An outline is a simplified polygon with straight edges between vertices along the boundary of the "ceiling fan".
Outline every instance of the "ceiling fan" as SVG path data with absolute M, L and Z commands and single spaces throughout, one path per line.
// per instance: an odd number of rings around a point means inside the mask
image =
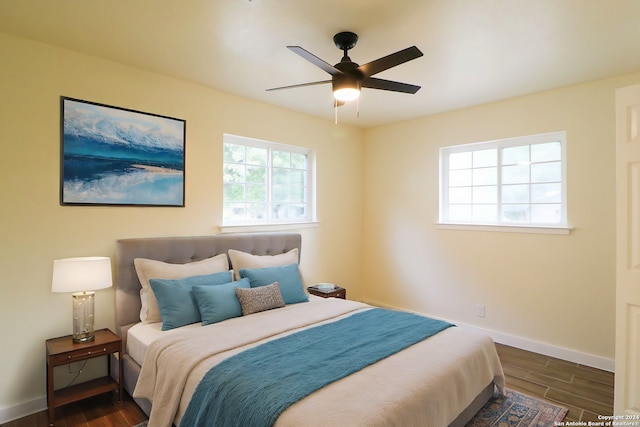
M 267 89 L 269 91 L 302 87 L 328 83 L 332 84 L 335 106 L 341 105 L 346 101 L 354 100 L 359 97 L 361 88 L 368 88 L 414 94 L 419 90 L 420 86 L 371 77 L 383 71 L 424 55 L 415 45 L 362 65 L 352 62 L 348 55 L 348 51 L 354 47 L 358 40 L 358 36 L 352 32 L 339 32 L 333 38 L 334 44 L 344 53 L 341 61 L 333 66 L 299 46 L 286 46 L 292 51 L 328 73 L 333 77 L 329 80 L 319 81 Z

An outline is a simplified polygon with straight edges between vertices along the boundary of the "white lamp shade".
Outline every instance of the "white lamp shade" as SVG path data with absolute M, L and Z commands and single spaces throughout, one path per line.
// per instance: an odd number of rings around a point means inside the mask
M 106 288 L 112 286 L 112 278 L 111 259 L 108 257 L 79 257 L 54 260 L 53 267 L 52 292 L 72 292 L 91 291 Z

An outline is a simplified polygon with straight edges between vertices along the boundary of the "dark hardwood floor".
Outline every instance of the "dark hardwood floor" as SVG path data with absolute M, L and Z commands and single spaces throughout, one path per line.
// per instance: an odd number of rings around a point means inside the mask
M 132 427 L 148 419 L 145 414 L 125 391 L 123 402 L 118 402 L 116 392 L 111 392 L 60 407 L 55 409 L 55 420 L 54 427 Z M 49 427 L 47 411 L 42 411 L 35 414 L 1 425 L 0 427 Z
M 506 385 L 511 389 L 567 407 L 569 411 L 566 420 L 577 421 L 597 420 L 597 415 L 611 415 L 613 411 L 613 391 L 614 377 L 613 373 L 498 344 L 496 345 L 506 376 Z M 76 403 L 57 408 L 55 414 L 55 427 L 128 427 L 133 426 L 147 419 L 145 415 L 127 394 L 121 403 L 109 393 Z M 0 425 L 0 427 L 47 427 L 48 423 L 46 410 L 24 418 Z
M 597 415 L 612 415 L 613 411 L 614 381 L 614 374 L 609 372 L 515 348 L 498 344 L 496 345 L 505 373 L 507 387 L 525 394 L 541 398 L 565 407 L 569 409 L 566 420 L 575 421 L 597 421 Z

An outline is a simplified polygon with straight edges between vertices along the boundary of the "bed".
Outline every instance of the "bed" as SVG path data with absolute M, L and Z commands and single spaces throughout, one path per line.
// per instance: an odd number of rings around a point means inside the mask
M 116 246 L 116 332 L 123 338 L 125 351 L 122 357 L 124 388 L 150 417 L 150 427 L 178 425 L 189 414 L 191 397 L 201 391 L 199 385 L 209 372 L 238 355 L 260 352 L 271 343 L 304 333 L 319 333 L 324 328 L 331 335 L 341 323 L 381 310 L 356 301 L 326 299 L 305 294 L 306 301 L 218 321 L 197 322 L 163 331 L 163 323 L 149 317 L 141 321 L 142 310 L 148 296 L 141 297 L 140 267 L 136 270 L 136 258 L 190 268 L 224 254 L 234 276 L 245 261 L 239 254 L 267 264 L 255 271 L 272 271 L 270 260 L 296 258 L 296 269 L 301 253 L 301 236 L 296 233 L 257 233 L 207 236 L 118 239 Z M 504 388 L 504 375 L 492 340 L 486 336 L 465 331 L 457 327 L 448 327 L 438 333 L 331 382 L 308 394 L 279 414 L 274 426 L 327 426 L 331 425 L 372 426 L 464 426 L 495 392 Z M 331 371 L 331 366 L 308 369 L 314 373 Z M 235 253 L 237 266 L 231 260 L 230 253 Z

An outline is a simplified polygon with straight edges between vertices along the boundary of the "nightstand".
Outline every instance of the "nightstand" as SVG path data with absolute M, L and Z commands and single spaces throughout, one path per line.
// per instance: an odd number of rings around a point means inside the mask
M 308 292 L 313 295 L 319 296 L 325 298 L 335 298 L 346 299 L 346 289 L 341 287 L 336 286 L 335 288 L 328 290 L 320 289 L 316 286 L 307 287 Z
M 49 425 L 53 425 L 55 408 L 70 403 L 75 402 L 93 396 L 114 390 L 118 390 L 118 398 L 121 402 L 123 397 L 122 380 L 123 376 L 122 357 L 122 339 L 108 329 L 95 330 L 95 341 L 83 343 L 73 343 L 71 335 L 46 340 L 47 382 L 47 397 Z M 60 366 L 101 356 L 106 356 L 118 352 L 118 382 L 110 377 L 109 361 L 107 356 L 107 376 L 95 379 L 60 389 L 54 391 L 54 368 Z

